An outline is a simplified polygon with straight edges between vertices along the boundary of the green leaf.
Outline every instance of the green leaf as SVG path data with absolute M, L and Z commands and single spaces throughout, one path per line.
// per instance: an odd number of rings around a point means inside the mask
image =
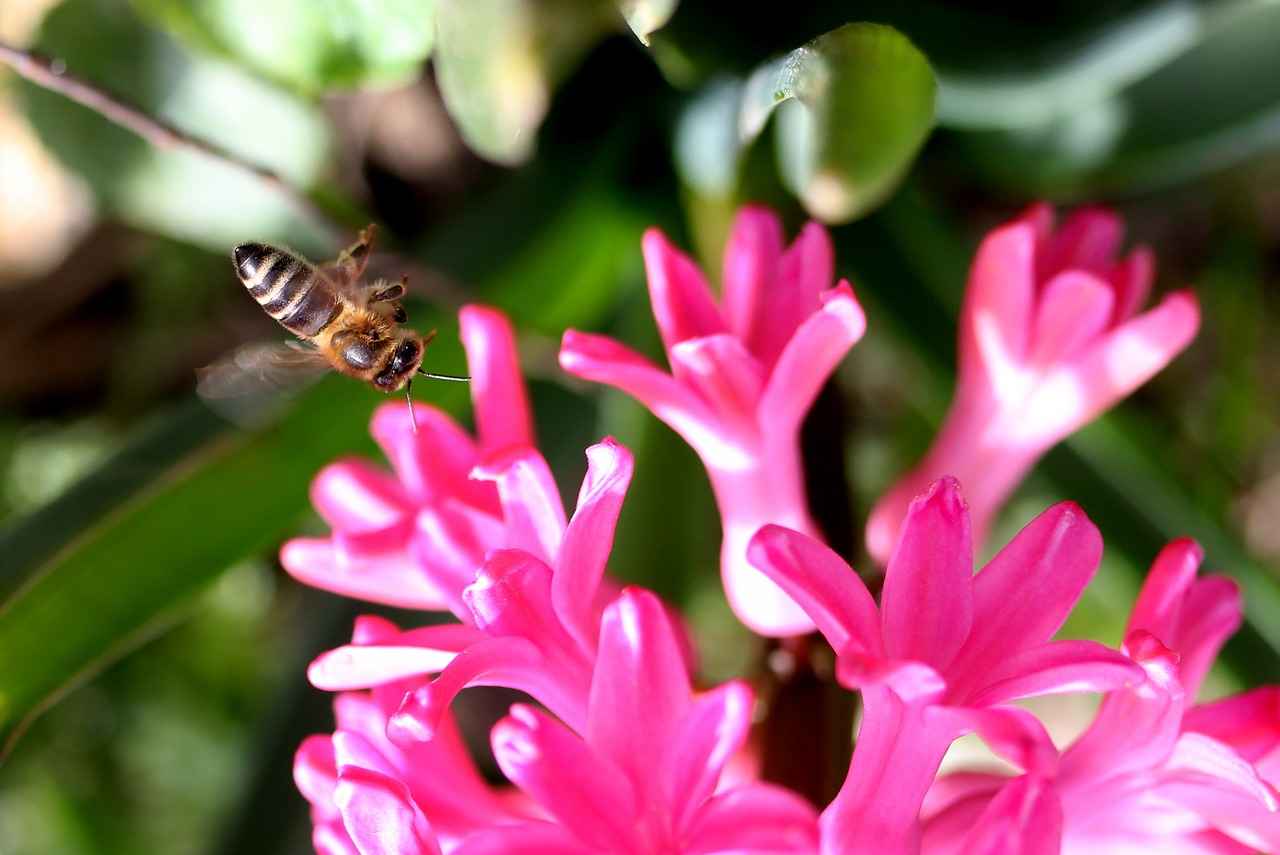
M 433 48 L 435 0 L 273 0 L 267 4 L 257 0 L 133 0 L 182 39 L 233 58 L 259 74 L 304 93 L 318 93 L 330 89 L 374 85 L 399 85 L 418 77 Z
M 327 164 L 328 131 L 318 110 L 226 63 L 183 52 L 171 39 L 139 22 L 119 0 L 69 0 L 52 11 L 45 20 L 37 48 L 46 55 L 59 58 L 68 71 L 181 133 L 214 145 L 244 163 L 271 170 L 292 188 L 306 188 L 319 180 Z M 134 226 L 222 253 L 251 234 L 273 234 L 303 248 L 326 245 L 325 235 L 298 196 L 268 182 L 250 169 L 180 145 L 160 147 L 59 93 L 24 84 L 22 94 L 29 117 L 45 145 L 64 165 L 84 178 L 105 210 Z
M 78 681 L 133 646 L 231 564 L 276 545 L 307 506 L 307 484 L 321 465 L 342 451 L 368 446 L 365 413 L 381 398 L 358 385 L 335 378 L 306 395 L 284 421 L 257 434 L 235 431 L 195 402 L 167 417 L 101 469 L 50 505 L 0 532 L 0 550 L 6 557 L 0 577 L 0 742 L 7 749 L 30 719 Z
M 1280 39 L 1280 7 L 1267 3 L 1240 4 L 1203 21 L 1198 29 L 1172 26 L 1162 42 L 1149 45 L 1142 63 L 1128 63 L 1133 54 L 1123 43 L 1113 44 L 1109 63 L 1098 63 L 1092 77 L 1077 77 L 1072 87 L 1043 88 L 1039 108 L 1021 111 L 1021 122 L 996 130 L 966 134 L 961 139 L 977 165 L 996 181 L 1023 194 L 1081 197 L 1108 193 L 1145 191 L 1193 179 L 1273 149 L 1280 140 L 1280 53 L 1274 47 Z M 1110 67 L 1145 73 L 1110 77 L 1100 72 Z M 955 118 L 956 95 L 947 93 L 948 114 Z M 1000 93 L 987 91 L 987 102 L 994 102 Z M 1147 44 L 1148 38 L 1135 35 L 1133 41 Z
M 845 222 L 863 215 L 883 202 L 902 180 L 932 128 L 936 85 L 928 62 L 904 35 L 887 26 L 857 22 L 822 35 L 779 60 L 757 70 L 746 84 L 741 121 L 743 135 L 754 137 L 777 106 L 793 101 L 776 116 L 781 170 L 786 181 L 812 215 L 828 222 Z
M 438 82 L 447 108 L 467 144 L 480 155 L 499 164 L 513 165 L 527 161 L 534 153 L 538 130 L 547 112 L 554 89 L 601 37 L 618 29 L 620 21 L 614 4 L 593 0 L 440 0 L 437 16 L 438 44 L 435 60 Z

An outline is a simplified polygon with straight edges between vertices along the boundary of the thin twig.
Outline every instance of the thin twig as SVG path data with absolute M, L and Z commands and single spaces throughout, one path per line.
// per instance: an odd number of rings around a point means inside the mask
M 63 95 L 131 131 L 159 149 L 184 147 L 251 173 L 292 201 L 301 213 L 332 232 L 340 242 L 348 231 L 338 226 L 308 197 L 272 170 L 246 162 L 242 157 L 205 141 L 188 135 L 161 123 L 135 107 L 125 103 L 86 80 L 67 72 L 65 63 L 0 42 L 0 60 L 36 85 Z

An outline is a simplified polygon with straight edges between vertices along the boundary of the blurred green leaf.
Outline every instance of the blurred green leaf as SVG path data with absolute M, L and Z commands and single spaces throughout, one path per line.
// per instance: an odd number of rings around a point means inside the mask
M 8 748 L 30 718 L 81 678 L 117 657 L 234 562 L 275 546 L 307 506 L 307 484 L 321 466 L 341 452 L 369 446 L 364 419 L 351 414 L 368 410 L 381 399 L 361 386 L 336 378 L 313 389 L 279 424 L 255 434 L 231 431 L 211 413 L 193 402 L 144 435 L 99 471 L 50 505 L 0 532 L 0 552 L 6 555 L 0 587 L 0 743 Z
M 1112 92 L 1109 85 L 1122 79 L 1096 74 L 1051 95 L 1033 86 L 1022 93 L 1029 97 L 1041 91 L 1040 108 L 1020 108 L 1021 125 L 1002 130 L 965 134 L 961 139 L 974 160 L 993 179 L 1022 193 L 1068 197 L 1148 190 L 1199 177 L 1274 148 L 1280 138 L 1280 9 L 1272 3 L 1247 3 L 1224 9 L 1197 29 L 1172 25 L 1164 46 L 1156 45 L 1130 71 L 1146 71 Z M 1121 54 L 1112 51 L 1110 65 L 1117 68 Z M 1182 50 L 1175 50 L 1190 34 L 1196 38 Z M 990 91 L 987 99 L 993 103 L 999 93 Z M 1147 69 L 1148 60 L 1164 60 Z M 955 106 L 950 94 L 944 101 Z
M 777 61 L 757 70 L 745 85 L 741 118 L 743 136 L 754 137 L 777 106 L 795 100 L 776 117 L 782 174 L 811 215 L 831 223 L 853 220 L 882 203 L 902 180 L 932 127 L 936 84 L 928 62 L 903 34 L 881 24 L 851 23 L 823 35 Z
M 605 35 L 617 31 L 621 23 L 615 4 L 598 0 L 440 0 L 437 14 L 438 40 L 435 62 L 439 87 L 450 114 L 468 145 L 482 156 L 499 164 L 514 165 L 528 160 L 535 151 L 538 130 L 548 110 L 553 91 L 591 47 Z
M 307 188 L 319 179 L 327 161 L 327 127 L 316 109 L 230 65 L 186 52 L 158 31 L 143 26 L 120 0 L 68 0 L 48 14 L 41 31 L 38 50 L 65 63 L 67 70 L 184 134 L 218 146 L 247 164 L 270 169 L 294 188 Z M 26 84 L 22 90 L 27 113 L 46 146 L 65 165 L 84 179 L 106 211 L 137 227 L 221 252 L 253 233 L 281 235 L 301 247 L 325 245 L 324 232 L 299 206 L 298 199 L 244 167 L 178 145 L 163 149 L 60 94 Z
M 308 0 L 274 0 L 266 4 L 255 0 L 132 0 L 178 37 L 242 62 L 245 67 L 300 92 L 316 94 L 332 88 L 403 84 L 417 77 L 433 48 L 435 0 L 329 0 L 319 3 Z

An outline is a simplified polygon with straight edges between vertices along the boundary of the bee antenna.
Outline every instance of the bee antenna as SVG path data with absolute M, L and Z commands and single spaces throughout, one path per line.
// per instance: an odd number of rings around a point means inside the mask
M 417 435 L 418 431 L 418 427 L 414 405 L 411 394 L 412 376 L 407 381 L 405 386 L 406 396 L 413 433 Z
M 472 379 L 468 376 L 447 375 L 424 372 L 420 367 L 417 371 L 418 374 L 432 379 L 463 382 L 468 382 Z

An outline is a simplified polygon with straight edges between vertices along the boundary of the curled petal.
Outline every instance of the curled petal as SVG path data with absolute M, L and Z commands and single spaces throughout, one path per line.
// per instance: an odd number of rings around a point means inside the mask
M 437 610 L 446 607 L 447 601 L 440 590 L 407 557 L 403 544 L 409 526 L 400 526 L 385 539 L 346 539 L 344 545 L 349 547 L 358 542 L 361 546 L 402 544 L 377 555 L 366 554 L 359 557 L 384 559 L 371 562 L 363 561 L 352 566 L 350 549 L 339 548 L 333 540 L 298 538 L 286 542 L 279 553 L 281 564 L 290 575 L 302 583 L 348 597 L 405 608 L 428 610 Z
M 394 638 L 371 643 L 345 645 L 322 654 L 308 668 L 308 679 L 318 688 L 335 691 L 365 688 L 442 671 L 459 652 L 482 637 L 472 628 L 462 625 L 441 625 L 422 628 L 403 633 Z
M 973 619 L 972 586 L 973 551 L 967 508 L 955 479 L 944 477 L 912 501 L 887 566 L 881 607 L 886 655 L 892 658 L 916 660 L 944 671 L 968 637 Z
M 1168 294 L 1160 304 L 1114 329 L 1046 377 L 1026 406 L 1026 413 L 1039 415 L 1022 431 L 1025 435 L 1041 437 L 1045 448 L 1082 426 L 1145 383 L 1184 349 L 1198 331 L 1200 316 L 1197 300 L 1190 291 Z
M 966 644 L 964 674 L 957 668 L 950 673 L 953 688 L 972 685 L 978 673 L 988 671 L 1004 658 L 1047 642 L 1061 626 L 1098 568 L 1102 550 L 1101 535 L 1076 504 L 1063 502 L 1047 510 L 1021 530 L 974 578 L 973 589 L 974 606 L 972 631 Z
M 482 461 L 473 471 L 473 477 L 493 481 L 497 484 L 508 536 L 507 546 L 527 551 L 549 565 L 554 564 L 559 553 L 566 526 L 566 520 L 558 489 L 545 459 L 531 448 L 519 447 L 507 449 Z
M 726 332 L 719 310 L 711 298 L 710 290 L 700 269 L 688 256 L 673 246 L 658 229 L 649 229 L 644 234 L 641 242 L 655 319 L 666 348 L 670 349 L 675 343 L 683 340 Z
M 784 320 L 771 314 L 777 307 L 770 297 L 771 291 L 787 285 L 781 280 L 779 268 L 783 250 L 783 233 L 779 218 L 766 208 L 748 204 L 740 210 L 734 220 L 724 252 L 722 271 L 724 314 L 729 332 L 769 366 L 777 354 L 768 354 L 765 346 L 774 325 Z
M 1110 286 L 1095 276 L 1079 271 L 1064 271 L 1046 284 L 1037 307 L 1032 336 L 1034 341 L 1026 360 L 1032 366 L 1050 366 L 1057 362 L 1072 358 L 1080 348 L 1096 338 L 1105 331 L 1113 316 L 1114 296 Z
M 573 636 L 582 649 L 590 649 L 596 645 L 598 628 L 596 598 L 611 549 L 617 521 L 634 468 L 634 459 L 627 448 L 609 437 L 587 450 L 588 470 L 581 487 L 575 512 L 566 529 L 550 591 L 555 611 L 564 630 Z
M 513 705 L 509 716 L 495 725 L 492 734 L 494 756 L 506 776 L 563 824 L 573 829 L 575 836 L 602 852 L 627 851 L 623 842 L 634 838 L 641 817 L 637 795 L 627 777 L 622 771 L 593 752 L 581 739 L 547 716 L 524 705 Z
M 401 483 L 388 472 L 365 461 L 352 459 L 337 461 L 323 468 L 310 485 L 310 498 L 317 512 L 331 527 L 348 530 L 364 531 L 382 528 L 393 523 L 402 517 L 409 505 L 409 498 Z
M 345 767 L 340 773 L 334 792 L 334 800 L 342 814 L 344 824 L 361 855 L 440 855 L 440 848 L 424 816 L 414 803 L 406 785 L 401 781 L 373 771 L 356 767 Z
M 764 785 L 736 787 L 717 795 L 704 804 L 689 828 L 685 852 L 694 855 L 701 853 L 759 853 L 809 855 L 818 849 L 818 832 L 815 811 L 806 800 L 783 788 Z
M 749 687 L 740 681 L 721 685 L 694 700 L 677 731 L 668 741 L 663 763 L 662 782 L 677 813 L 672 819 L 674 828 L 686 828 L 699 821 L 695 818 L 715 790 L 721 774 L 735 752 L 742 747 L 747 737 L 754 698 Z
M 821 309 L 798 323 L 782 350 L 761 396 L 757 415 L 764 430 L 780 433 L 798 429 L 821 389 L 846 353 L 862 336 L 866 327 L 865 315 L 847 282 L 842 279 L 836 287 L 821 295 Z
M 600 625 L 599 645 L 590 692 L 589 715 L 585 736 L 596 751 L 637 782 L 653 782 L 662 756 L 653 747 L 667 744 L 674 729 L 691 704 L 690 691 L 683 655 L 662 603 L 653 594 L 630 587 L 607 607 Z
M 477 457 L 477 449 L 471 437 L 446 414 L 431 407 L 416 407 L 416 433 L 406 404 L 397 402 L 380 405 L 375 411 L 371 423 L 371 432 L 393 467 L 409 495 L 419 504 L 429 504 L 448 498 L 459 498 L 476 507 L 497 513 L 496 496 L 491 485 L 470 481 L 469 473 Z
M 533 446 L 535 441 L 528 396 L 519 367 L 511 325 L 503 314 L 493 309 L 478 305 L 466 305 L 459 312 L 459 334 L 467 354 L 480 450 L 484 455 L 507 446 Z
M 754 462 L 753 451 L 741 445 L 735 437 L 724 435 L 718 418 L 711 408 L 689 389 L 634 351 L 606 337 L 568 330 L 564 335 L 559 357 L 561 366 L 574 376 L 615 386 L 631 395 L 683 437 L 700 455 L 707 464 L 730 469 L 742 469 Z
M 878 663 L 884 656 L 879 617 L 873 597 L 854 571 L 827 546 L 808 536 L 776 525 L 766 525 L 750 541 L 747 554 L 751 563 L 780 587 L 803 608 L 834 649 L 842 656 L 858 653 Z

